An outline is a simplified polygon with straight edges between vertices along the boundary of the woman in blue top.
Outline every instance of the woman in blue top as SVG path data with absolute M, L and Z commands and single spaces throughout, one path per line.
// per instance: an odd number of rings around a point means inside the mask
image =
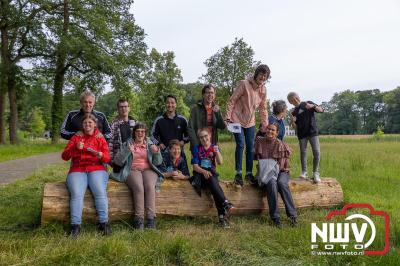
M 229 223 L 227 219 L 235 208 L 226 198 L 222 189 L 219 184 L 218 177 L 219 176 L 216 170 L 216 164 L 223 164 L 223 158 L 218 146 L 211 143 L 211 136 L 208 128 L 203 128 L 198 130 L 197 134 L 200 141 L 200 145 L 196 145 L 192 151 L 192 155 L 193 175 L 191 182 L 197 192 L 201 197 L 201 188 L 207 187 L 210 191 L 213 197 L 218 213 L 219 225 L 224 228 L 229 228 Z
M 285 128 L 284 119 L 286 115 L 287 110 L 287 106 L 285 101 L 281 100 L 277 100 L 272 103 L 272 113 L 273 114 L 268 117 L 269 124 L 274 124 L 274 123 L 279 125 L 279 130 L 277 138 L 281 140 L 283 140 L 283 139 L 285 135 Z

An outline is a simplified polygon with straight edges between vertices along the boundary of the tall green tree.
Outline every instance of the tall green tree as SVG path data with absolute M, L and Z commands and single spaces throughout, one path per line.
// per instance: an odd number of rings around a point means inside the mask
M 52 112 L 52 120 L 53 142 L 57 142 L 59 137 L 59 131 L 64 115 L 62 108 L 62 94 L 65 87 L 75 87 L 79 92 L 88 87 L 99 94 L 104 86 L 111 86 L 117 91 L 117 95 L 132 96 L 132 92 L 138 84 L 146 56 L 146 45 L 144 41 L 144 31 L 135 22 L 131 9 L 134 0 L 124 0 L 98 1 L 79 1 L 63 0 L 61 5 L 56 12 L 50 12 L 47 21 L 48 29 L 52 34 L 55 41 L 51 44 L 49 49 L 54 51 L 55 57 L 49 62 L 47 67 L 54 70 L 54 88 Z
M 384 123 L 384 112 L 383 97 L 381 93 L 378 89 L 372 90 L 356 91 L 357 99 L 357 105 L 361 120 L 361 133 L 367 134 L 371 134 L 376 131 L 377 127 L 383 127 Z
M 385 119 L 386 123 L 384 128 L 384 132 L 387 133 L 400 133 L 400 87 L 397 87 L 397 88 L 391 91 L 385 93 L 383 97 L 384 99 L 385 106 L 386 112 Z
M 339 93 L 335 93 L 330 102 L 332 106 L 334 113 L 332 118 L 333 128 L 333 134 L 356 134 L 360 132 L 360 125 L 359 112 L 357 106 L 357 96 L 354 91 L 347 90 Z
M 46 33 L 43 27 L 46 10 L 53 8 L 59 4 L 52 1 L 41 0 L 37 1 L 24 1 L 0 0 L 0 23 L 1 45 L 1 68 L 3 79 L 2 85 L 6 88 L 8 95 L 10 109 L 9 132 L 10 142 L 14 144 L 18 143 L 17 131 L 18 119 L 17 94 L 17 82 L 19 70 L 18 63 L 24 59 L 29 59 L 46 56 Z M 4 103 L 0 99 L 0 119 L 4 119 L 4 116 L 1 116 L 4 112 Z M 4 123 L 0 121 L 0 130 L 4 135 Z
M 236 38 L 233 43 L 222 48 L 215 54 L 208 58 L 204 63 L 207 68 L 207 72 L 200 77 L 207 83 L 211 83 L 217 87 L 217 95 L 218 103 L 224 108 L 227 100 L 233 92 L 239 81 L 254 73 L 254 68 L 261 63 L 254 60 L 254 50 L 241 38 Z
M 138 118 L 145 122 L 150 128 L 155 118 L 160 115 L 165 111 L 164 98 L 166 95 L 171 94 L 177 98 L 177 112 L 187 117 L 189 113 L 189 109 L 183 100 L 185 92 L 178 89 L 178 84 L 182 79 L 180 70 L 174 61 L 175 56 L 173 52 L 160 53 L 155 49 L 153 48 L 150 53 L 147 63 L 147 69 L 143 79 L 143 82 L 140 88 L 140 92 L 139 97 L 142 108 L 141 116 Z

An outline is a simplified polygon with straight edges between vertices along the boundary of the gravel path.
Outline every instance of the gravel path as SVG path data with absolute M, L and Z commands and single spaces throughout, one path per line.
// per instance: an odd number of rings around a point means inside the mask
M 50 165 L 63 162 L 61 158 L 61 152 L 56 152 L 54 153 L 50 153 L 23 158 L 4 162 L 0 163 L 0 186 L 8 184 L 17 180 L 22 179 L 32 174 L 36 170 L 40 168 L 46 167 Z

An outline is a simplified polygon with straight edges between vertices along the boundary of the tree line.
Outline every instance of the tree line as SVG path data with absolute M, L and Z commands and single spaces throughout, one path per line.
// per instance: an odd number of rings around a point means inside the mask
M 325 109 L 325 113 L 318 114 L 318 123 L 321 134 L 371 134 L 381 129 L 384 133 L 400 133 L 400 86 L 390 91 L 382 92 L 378 89 L 357 91 L 346 90 L 335 94 L 329 102 L 323 102 L 321 106 Z
M 218 88 L 217 101 L 223 110 L 238 81 L 251 74 L 260 62 L 254 59 L 254 50 L 242 39 L 236 38 L 233 43 L 222 48 L 204 61 L 207 70 L 196 83 L 183 84 L 180 70 L 174 61 L 174 51 L 160 52 L 153 48 L 149 49 L 145 41 L 145 31 L 135 22 L 133 0 L 86 1 L 64 0 L 0 0 L 0 52 L 0 144 L 5 144 L 7 135 L 11 144 L 18 143 L 19 138 L 18 134 L 21 130 L 37 136 L 45 129 L 52 131 L 52 142 L 58 142 L 60 128 L 67 111 L 79 108 L 78 95 L 89 87 L 97 96 L 96 109 L 102 111 L 110 118 L 115 115 L 117 98 L 128 99 L 134 117 L 149 124 L 164 111 L 163 98 L 168 94 L 174 94 L 178 100 L 178 112 L 185 116 L 189 116 L 189 107 L 201 98 L 201 88 L 204 83 L 212 83 Z M 325 125 L 324 120 L 335 121 L 353 133 L 367 133 L 381 125 L 390 132 L 399 132 L 399 95 L 397 89 L 390 93 L 371 93 L 381 95 L 372 109 L 369 95 L 348 92 L 349 96 L 339 93 L 329 102 L 323 104 L 327 111 L 320 119 L 322 133 L 339 134 L 339 124 Z M 341 108 L 352 111 L 354 117 L 347 119 Z

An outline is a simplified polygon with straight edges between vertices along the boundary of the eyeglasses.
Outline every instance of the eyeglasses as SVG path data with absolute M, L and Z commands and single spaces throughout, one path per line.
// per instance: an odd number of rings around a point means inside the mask
M 208 137 L 208 134 L 204 135 L 198 137 L 201 139 Z

